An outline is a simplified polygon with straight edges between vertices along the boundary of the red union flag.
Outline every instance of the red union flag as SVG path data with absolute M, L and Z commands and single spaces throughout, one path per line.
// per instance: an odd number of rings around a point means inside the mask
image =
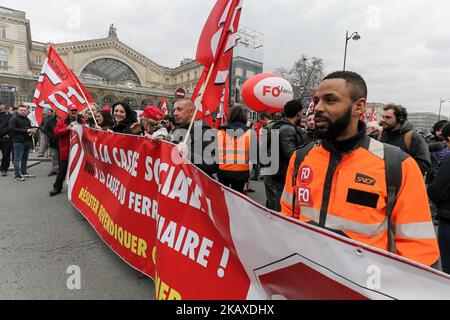
M 375 108 L 375 106 L 373 106 L 372 109 L 371 117 L 370 118 L 370 122 L 374 122 L 377 121 L 376 113 Z
M 229 68 L 233 54 L 233 49 L 238 39 L 236 33 L 238 29 L 242 6 L 242 0 L 218 0 L 211 13 L 205 25 L 199 40 L 196 57 L 197 61 L 204 65 L 204 70 L 192 97 L 193 101 L 200 112 L 205 115 L 208 115 L 216 110 L 219 106 L 224 93 L 225 84 L 229 75 Z M 204 91 L 203 98 L 199 95 Z
M 167 108 L 167 104 L 164 97 L 162 97 L 161 101 L 162 105 L 161 108 L 162 118 L 164 118 L 167 113 L 168 109 Z
M 73 73 L 64 63 L 62 59 L 51 44 L 48 54 L 41 71 L 35 91 L 33 101 L 37 106 L 35 111 L 37 122 L 41 124 L 43 108 L 47 106 L 51 107 L 61 118 L 67 116 L 67 106 L 74 103 L 81 111 L 88 107 L 86 103 L 93 103 L 94 101 L 77 77 Z M 83 93 L 87 100 L 83 97 Z M 80 92 L 80 87 L 83 92 Z

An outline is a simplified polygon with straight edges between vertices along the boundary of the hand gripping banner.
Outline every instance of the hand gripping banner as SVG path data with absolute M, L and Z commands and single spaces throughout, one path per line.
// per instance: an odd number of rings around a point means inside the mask
M 186 160 L 180 159 L 172 144 L 152 141 L 144 138 L 98 131 L 79 126 L 71 133 L 71 148 L 68 179 L 69 187 L 68 196 L 73 205 L 83 214 L 106 244 L 126 262 L 155 280 L 156 299 L 358 299 L 450 299 L 450 277 L 440 272 L 395 255 L 361 244 L 322 229 L 284 217 L 217 183 Z

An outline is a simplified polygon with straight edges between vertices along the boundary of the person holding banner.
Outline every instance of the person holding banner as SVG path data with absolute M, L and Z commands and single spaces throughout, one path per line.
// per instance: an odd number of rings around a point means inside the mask
M 115 124 L 114 119 L 110 111 L 104 110 L 100 110 L 96 115 L 97 126 L 95 128 L 99 130 L 108 131 L 112 131 Z
M 203 139 L 208 135 L 207 131 L 212 129 L 203 120 L 195 120 L 189 134 L 189 140 L 186 147 L 190 152 L 190 156 L 189 158 L 194 165 L 206 173 L 211 176 L 218 171 L 218 167 L 214 160 L 211 164 L 206 162 L 203 156 L 205 149 L 209 146 L 210 142 L 208 139 Z M 174 105 L 174 115 L 178 128 L 173 132 L 172 142 L 180 145 L 180 148 L 183 148 L 183 143 L 180 143 L 181 139 L 185 137 L 189 128 L 190 123 L 194 116 L 195 110 L 195 105 L 190 99 L 183 99 L 177 101 Z M 201 144 L 201 148 L 195 148 L 196 143 Z M 210 157 L 214 159 L 216 154 L 212 153 Z M 201 154 L 196 154 L 196 150 L 201 151 Z
M 50 196 L 54 196 L 61 193 L 68 168 L 68 162 L 70 150 L 70 131 L 75 123 L 81 124 L 85 125 L 85 121 L 82 116 L 78 114 L 78 107 L 72 104 L 67 107 L 69 114 L 67 117 L 58 121 L 54 130 L 54 136 L 59 139 L 59 166 L 57 175 L 56 180 L 53 186 L 53 190 L 49 194 Z
M 135 111 L 125 102 L 118 102 L 113 105 L 112 109 L 112 113 L 116 123 L 113 129 L 114 132 L 119 133 L 138 135 L 140 133 L 141 129 L 140 125 L 138 124 L 137 115 Z
M 321 141 L 304 146 L 295 152 L 289 164 L 285 186 L 281 200 L 282 214 L 329 230 L 367 245 L 391 252 L 425 265 L 431 266 L 439 260 L 439 250 L 431 218 L 426 189 L 420 169 L 414 159 L 396 147 L 382 143 L 366 135 L 366 125 L 360 118 L 365 111 L 367 95 L 367 87 L 363 78 L 357 73 L 346 71 L 339 71 L 328 75 L 320 84 L 315 97 L 315 114 L 316 132 Z
M 147 106 L 144 110 L 142 114 L 140 115 L 143 134 L 146 138 L 160 140 L 164 140 L 168 138 L 169 134 L 166 128 L 161 124 L 162 120 L 162 114 L 160 109 L 155 106 Z

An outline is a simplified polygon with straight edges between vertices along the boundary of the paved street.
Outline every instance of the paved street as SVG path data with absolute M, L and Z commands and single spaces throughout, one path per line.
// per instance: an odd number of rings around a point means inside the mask
M 52 188 L 55 177 L 47 177 L 50 167 L 50 162 L 42 162 L 28 170 L 38 177 L 22 182 L 13 181 L 13 172 L 10 171 L 8 177 L 0 177 L 0 299 L 152 299 L 154 290 L 153 282 L 129 266 L 107 247 L 92 228 L 68 201 L 66 195 L 62 194 L 52 198 L 47 195 Z M 70 274 L 66 273 L 67 268 L 72 265 L 79 266 L 81 271 L 81 290 L 69 290 L 66 284 Z M 263 181 L 251 181 L 251 188 L 257 192 L 249 194 L 253 199 L 261 203 L 265 201 Z M 36 159 L 33 154 L 31 158 Z
M 8 177 L 0 177 L 0 299 L 153 299 L 153 282 L 129 266 L 104 244 L 90 225 L 71 205 L 64 194 L 51 198 L 48 195 L 55 177 L 47 177 L 51 163 L 44 162 L 28 170 L 38 177 L 24 182 L 15 182 L 11 171 Z M 66 283 L 70 275 L 65 272 L 70 265 L 79 266 L 81 271 L 81 290 L 68 290 Z

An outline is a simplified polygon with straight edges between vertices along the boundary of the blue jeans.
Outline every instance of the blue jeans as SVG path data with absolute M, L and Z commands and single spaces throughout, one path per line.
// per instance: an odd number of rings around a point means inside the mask
M 30 151 L 32 148 L 32 142 L 31 140 L 29 141 L 17 143 L 14 143 L 14 163 L 15 177 L 20 177 L 25 174 L 27 174 L 27 163 Z

